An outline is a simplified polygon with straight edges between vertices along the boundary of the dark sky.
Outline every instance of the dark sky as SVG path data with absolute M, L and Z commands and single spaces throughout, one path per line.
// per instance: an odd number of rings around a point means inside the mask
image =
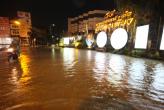
M 53 23 L 57 25 L 58 30 L 66 30 L 67 26 L 67 17 L 70 16 L 76 16 L 80 14 L 81 13 L 86 12 L 90 10 L 97 9 L 104 9 L 111 10 L 115 6 L 113 0 L 0 0 L 0 16 L 11 16 L 11 17 L 15 15 L 17 10 L 27 11 L 31 12 L 32 18 L 32 22 L 34 26 L 43 26 L 45 27 Z

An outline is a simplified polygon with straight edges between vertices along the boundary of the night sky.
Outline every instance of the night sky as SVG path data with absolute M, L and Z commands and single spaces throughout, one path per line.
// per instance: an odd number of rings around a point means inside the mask
M 18 10 L 23 11 L 27 11 L 31 12 L 32 18 L 32 22 L 33 26 L 42 27 L 47 27 L 48 25 L 53 23 L 56 24 L 58 30 L 62 31 L 67 29 L 67 17 L 73 17 L 78 15 L 84 12 L 86 12 L 90 10 L 99 9 L 111 10 L 115 7 L 114 0 L 0 0 L 0 16 L 7 16 L 11 17 L 16 15 L 16 11 Z

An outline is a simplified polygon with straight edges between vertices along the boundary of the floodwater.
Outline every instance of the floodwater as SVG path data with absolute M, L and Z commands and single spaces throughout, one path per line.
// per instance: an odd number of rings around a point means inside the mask
M 49 48 L 29 48 L 25 47 L 27 48 L 22 48 L 22 52 L 18 62 L 8 63 L 6 58 L 1 56 L 0 61 L 0 110 L 164 110 L 164 62 L 152 60 L 128 57 L 120 55 L 113 54 L 94 51 L 88 50 L 81 50 L 70 48 L 63 48 L 59 49 Z

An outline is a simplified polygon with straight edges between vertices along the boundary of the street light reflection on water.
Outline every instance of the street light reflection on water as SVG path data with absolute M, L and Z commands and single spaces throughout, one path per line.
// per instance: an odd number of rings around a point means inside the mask
M 51 110 L 55 109 L 72 110 L 101 110 L 114 109 L 123 110 L 127 109 L 132 110 L 148 109 L 153 110 L 160 110 L 164 109 L 164 62 L 152 60 L 135 58 L 112 54 L 108 53 L 98 52 L 90 50 L 81 50 L 69 48 L 63 48 L 59 49 L 51 48 L 32 48 L 22 52 L 18 63 L 11 64 L 5 63 L 6 68 L 11 67 L 11 72 L 7 72 L 0 64 L 0 71 L 4 71 L 5 74 L 0 74 L 1 75 L 8 75 L 4 77 L 0 77 L 2 81 L 0 84 L 2 89 L 0 92 L 1 93 L 0 98 L 0 109 L 7 109 L 11 110 L 20 109 L 24 109 L 31 108 L 29 109 Z M 10 83 L 5 84 L 4 82 L 8 82 L 9 79 Z M 12 101 L 12 104 L 7 102 Z M 6 105 L 1 107 L 4 103 Z M 21 99 L 17 99 L 18 96 Z M 4 79 L 7 77 L 8 79 Z
M 28 63 L 30 62 L 30 58 L 26 55 L 21 55 L 20 58 L 20 63 L 22 71 L 23 71 L 22 76 L 21 75 L 20 81 L 24 83 L 28 82 L 31 78 L 29 74 L 30 70 L 29 72 L 29 64 Z
M 14 66 L 12 69 L 12 73 L 11 71 L 12 75 L 11 73 L 12 77 L 12 82 L 18 86 L 23 85 L 21 86 L 26 86 L 24 85 L 28 84 L 28 82 L 31 78 L 29 74 L 30 70 L 29 72 L 29 66 L 30 58 L 26 55 L 21 55 L 18 64 L 19 62 L 20 66 Z

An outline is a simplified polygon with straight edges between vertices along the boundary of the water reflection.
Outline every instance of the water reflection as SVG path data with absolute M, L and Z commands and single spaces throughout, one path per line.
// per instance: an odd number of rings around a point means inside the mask
M 29 56 L 23 55 L 21 55 L 19 61 L 15 63 L 10 65 L 11 71 L 11 80 L 10 80 L 12 84 L 14 84 L 16 88 L 21 88 L 19 87 L 24 86 L 28 84 L 30 79 L 31 79 L 30 75 L 29 74 L 29 64 L 28 64 L 30 60 L 28 57 Z
M 136 88 L 140 89 L 140 87 L 143 87 L 142 82 L 144 78 L 145 68 L 146 70 L 145 65 L 145 61 L 143 60 L 139 61 L 141 60 L 132 60 L 131 63 L 131 65 L 129 65 L 129 80 L 128 80 L 130 85 L 134 87 L 132 88 Z
M 94 64 L 93 70 L 94 74 L 94 78 L 95 77 L 97 81 L 101 82 L 105 77 L 105 75 L 108 71 L 107 68 L 108 64 L 106 62 L 105 55 L 106 54 L 102 53 L 99 52 L 95 54 L 94 61 L 95 59 Z
M 27 83 L 31 78 L 29 74 L 29 66 L 30 58 L 26 55 L 21 55 L 20 58 L 20 63 L 22 71 L 23 71 L 22 76 L 20 79 L 20 82 L 25 83 Z
M 107 54 L 101 53 L 96 53 L 95 58 L 95 65 L 93 69 L 93 70 L 95 74 L 95 78 L 99 81 L 104 80 L 104 79 L 113 84 L 115 84 L 115 86 L 120 86 L 117 84 L 122 82 L 121 81 L 125 79 L 124 75 L 126 75 L 125 72 L 125 67 L 126 65 L 125 60 L 122 56 L 118 55 Z
M 134 58 L 127 57 L 119 55 L 114 55 L 110 54 L 102 53 L 97 52 L 95 55 L 94 60 L 95 58 L 94 64 L 95 64 L 93 68 L 94 74 L 94 78 L 99 82 L 104 82 L 104 80 L 108 81 L 113 87 L 117 87 L 117 89 L 126 88 L 129 92 L 129 94 L 136 94 L 136 90 L 137 91 L 140 93 L 136 96 L 128 96 L 132 99 L 135 97 L 135 100 L 138 100 L 139 97 L 143 97 L 143 93 L 145 99 L 150 98 L 153 100 L 159 101 L 163 101 L 164 97 L 163 92 L 164 94 L 164 89 L 163 91 L 164 85 L 164 66 L 163 64 L 158 62 L 159 61 L 146 60 Z
M 117 84 L 118 87 L 119 82 L 120 84 L 123 79 L 124 81 L 123 77 L 124 78 L 123 76 L 125 75 L 125 69 L 126 63 L 124 58 L 122 57 L 124 56 L 116 55 L 111 55 L 109 62 L 109 79 L 108 79 L 111 83 L 116 84 Z
M 11 71 L 11 81 L 16 85 L 17 85 L 20 77 L 19 72 L 17 67 L 13 67 Z
M 117 55 L 111 55 L 109 62 L 110 67 L 111 71 L 111 72 L 115 73 L 120 74 L 124 72 L 125 68 L 124 68 L 126 64 L 125 59 L 124 60 L 123 56 Z
M 74 58 L 75 53 L 74 55 L 74 49 L 65 48 L 63 51 L 63 55 L 64 65 L 72 65 L 73 62 L 75 57 Z
M 155 96 L 157 100 L 160 99 L 159 101 L 164 101 L 164 64 L 159 64 L 155 65 L 155 68 L 153 69 L 155 74 L 154 76 L 154 80 L 152 84 L 153 88 L 151 91 L 153 92 L 151 93 L 157 93 L 153 95 L 153 99 Z M 155 95 L 158 94 L 157 96 Z
M 77 49 L 74 50 L 75 58 L 76 59 L 78 60 L 79 56 L 79 50 Z
M 73 76 L 75 72 L 75 70 L 74 66 L 77 64 L 78 60 L 78 53 L 76 49 L 64 48 L 63 53 L 63 61 L 64 65 L 63 63 L 64 67 L 64 71 L 66 71 L 63 73 L 68 74 L 70 74 L 67 76 Z
M 16 107 L 22 109 L 33 109 L 38 110 L 44 109 L 49 110 L 53 109 L 70 110 L 105 110 L 109 109 L 118 110 L 138 110 L 143 109 L 157 110 L 164 109 L 163 104 L 164 106 L 164 63 L 159 61 L 151 60 L 141 59 L 106 53 L 87 50 L 80 50 L 69 48 L 65 48 L 60 50 L 52 49 L 32 49 L 26 50 L 27 52 L 23 52 L 18 63 L 12 64 L 4 63 L 5 67 L 0 64 L 0 78 L 2 81 L 0 82 L 1 88 L 0 92 L 0 109 L 4 110 L 8 107 Z M 3 108 L 1 106 L 1 105 L 7 104 Z
M 88 50 L 87 53 L 87 59 L 89 62 L 89 64 L 91 60 L 93 56 L 92 57 L 92 52 L 94 51 Z
M 153 85 L 156 89 L 161 90 L 163 90 L 164 88 L 164 64 L 157 64 L 154 69 L 154 73 L 155 73 Z
M 51 54 L 53 62 L 55 59 L 55 48 L 52 48 L 51 51 L 52 54 Z

